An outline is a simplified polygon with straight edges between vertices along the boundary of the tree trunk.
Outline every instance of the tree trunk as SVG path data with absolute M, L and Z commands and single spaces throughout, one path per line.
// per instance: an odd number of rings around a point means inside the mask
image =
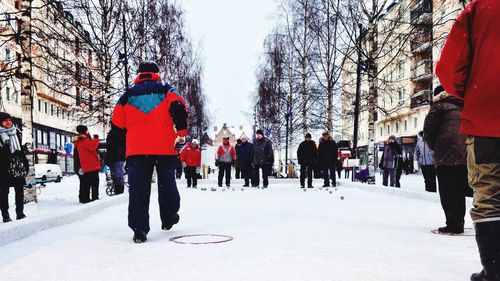
M 368 147 L 367 151 L 368 159 L 368 168 L 369 172 L 368 183 L 371 184 L 375 184 L 375 158 L 374 152 L 375 132 L 375 128 L 374 124 L 375 120 L 376 108 L 378 83 L 377 76 L 378 67 L 375 58 L 377 51 L 377 32 L 375 24 L 370 20 L 368 27 L 368 35 L 370 47 L 369 52 L 369 71 L 368 78 L 369 82 L 368 105 Z

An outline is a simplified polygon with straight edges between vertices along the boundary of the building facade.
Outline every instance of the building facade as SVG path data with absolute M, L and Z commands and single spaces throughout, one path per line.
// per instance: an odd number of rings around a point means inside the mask
M 33 120 L 33 144 L 35 151 L 35 163 L 57 162 L 65 172 L 72 172 L 72 156 L 71 145 L 76 126 L 81 122 L 88 126 L 92 134 L 98 134 L 104 138 L 103 117 L 98 115 L 94 107 L 100 96 L 100 92 L 91 85 L 98 83 L 100 78 L 96 74 L 96 59 L 89 44 L 91 41 L 89 32 L 57 1 L 34 0 L 32 4 L 32 30 L 31 47 L 33 86 L 32 112 Z M 15 33 L 19 33 L 19 19 L 21 11 L 21 1 L 17 0 L 0 1 L 0 9 L 3 19 L 0 25 L 0 31 L 3 35 L 0 41 L 0 110 L 11 113 L 18 127 L 22 126 L 22 109 L 20 92 L 21 82 L 19 72 L 22 51 Z

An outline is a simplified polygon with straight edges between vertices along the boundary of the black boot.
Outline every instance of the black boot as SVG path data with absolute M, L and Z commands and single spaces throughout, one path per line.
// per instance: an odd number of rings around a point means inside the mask
M 476 231 L 476 241 L 478 246 L 481 262 L 483 266 L 483 270 L 479 273 L 476 273 L 471 276 L 471 281 L 500 281 L 500 245 L 498 242 L 500 238 L 500 221 L 476 223 L 475 227 Z
M 20 220 L 26 218 L 26 215 L 23 213 L 19 213 L 21 214 L 17 214 L 16 219 L 16 220 Z
M 124 185 L 115 185 L 114 190 L 115 188 L 115 195 L 121 194 L 124 193 Z
M 170 220 L 170 221 L 163 224 L 162 227 L 163 230 L 170 230 L 173 226 L 174 225 L 178 223 L 180 219 L 180 216 L 177 214 L 175 214 Z
M 133 241 L 136 243 L 144 243 L 147 239 L 147 238 L 146 234 L 141 231 L 136 231 L 134 232 Z
M 2 211 L 3 222 L 5 223 L 10 222 L 12 221 L 8 212 L 9 211 Z

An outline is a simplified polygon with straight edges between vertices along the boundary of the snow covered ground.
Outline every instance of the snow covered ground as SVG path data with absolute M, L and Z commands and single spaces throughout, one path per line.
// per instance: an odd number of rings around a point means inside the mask
M 342 180 L 338 191 L 314 190 L 300 191 L 297 180 L 271 180 L 270 188 L 265 190 L 248 188 L 241 192 L 241 181 L 234 181 L 235 190 L 201 191 L 201 187 L 213 187 L 215 180 L 201 181 L 197 190 L 186 189 L 184 181 L 178 183 L 182 198 L 179 224 L 169 232 L 161 231 L 155 192 L 151 202 L 151 230 L 146 244 L 136 245 L 131 241 L 132 233 L 127 226 L 127 195 L 109 197 L 102 191 L 101 200 L 85 205 L 77 204 L 77 178 L 65 178 L 61 184 L 50 184 L 43 190 L 38 204 L 31 203 L 26 206 L 27 219 L 0 225 L 0 280 L 184 280 L 271 280 L 414 281 L 442 281 L 468 280 L 471 273 L 481 269 L 473 236 L 440 236 L 429 232 L 445 223 L 437 194 L 424 193 L 422 176 L 403 176 L 401 189 L 395 189 L 369 186 Z M 176 236 L 190 234 L 218 234 L 232 236 L 234 240 L 221 244 L 193 245 L 172 243 L 169 239 Z M 466 215 L 466 227 L 472 227 L 472 223 Z M 315 181 L 315 186 L 321 186 L 321 181 Z

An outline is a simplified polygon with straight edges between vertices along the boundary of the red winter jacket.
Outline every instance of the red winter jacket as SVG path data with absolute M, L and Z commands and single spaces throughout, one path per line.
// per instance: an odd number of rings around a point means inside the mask
M 112 130 L 114 130 L 119 134 L 126 135 L 126 156 L 141 155 L 177 155 L 178 153 L 175 147 L 175 141 L 178 136 L 185 136 L 188 134 L 187 125 L 187 112 L 185 102 L 176 89 L 167 84 L 162 83 L 159 75 L 155 73 L 140 73 L 135 82 L 135 86 L 128 90 L 120 99 L 113 112 L 112 119 Z
M 180 158 L 181 162 L 185 162 L 187 167 L 200 167 L 201 165 L 201 150 L 199 146 L 195 149 L 191 144 L 187 144 L 183 149 L 180 154 Z
M 232 159 L 232 161 L 235 161 L 236 159 L 236 154 L 234 146 L 230 145 L 230 144 L 226 146 L 227 145 L 221 144 L 218 149 L 217 151 L 216 160 L 221 160 L 221 157 L 225 155 L 226 151 L 225 152 L 224 148 L 229 149 L 229 153 Z
M 99 159 L 97 151 L 99 144 L 99 139 L 97 138 L 91 139 L 89 134 L 85 135 L 78 135 L 73 143 L 78 152 L 80 163 L 81 169 L 86 173 L 98 171 L 101 169 L 101 165 Z
M 476 0 L 469 4 L 455 22 L 446 42 L 436 67 L 436 73 L 442 85 L 447 92 L 464 100 L 464 108 L 461 119 L 461 131 L 466 135 L 500 137 L 500 0 Z

